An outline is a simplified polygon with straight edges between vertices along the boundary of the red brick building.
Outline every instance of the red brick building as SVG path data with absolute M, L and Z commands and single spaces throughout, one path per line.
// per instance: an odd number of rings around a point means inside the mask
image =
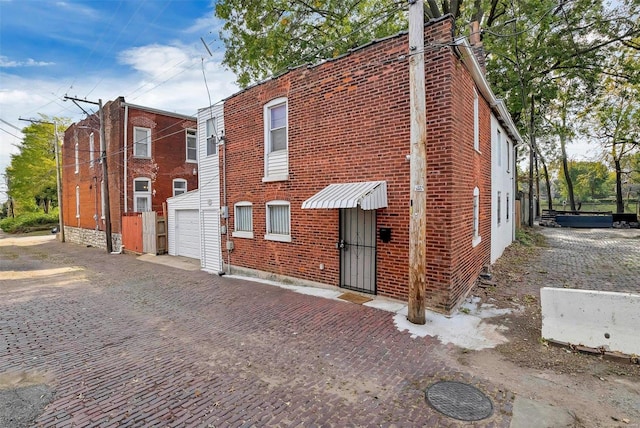
M 233 95 L 224 103 L 225 151 L 226 198 L 229 212 L 227 237 L 233 249 L 224 256 L 232 271 L 329 285 L 402 299 L 408 298 L 409 186 L 410 120 L 408 50 L 407 34 L 401 34 L 359 48 L 341 57 L 312 66 L 299 67 Z M 427 231 L 426 274 L 428 307 L 448 313 L 464 298 L 483 268 L 490 263 L 491 223 L 491 183 L 492 115 L 502 124 L 513 124 L 495 106 L 495 100 L 468 45 L 452 39 L 452 20 L 447 17 L 430 22 L 425 28 L 425 62 L 427 117 Z M 517 131 L 510 127 L 511 135 L 516 139 Z
M 127 213 L 149 211 L 162 212 L 162 205 L 168 197 L 197 188 L 197 159 L 196 118 L 127 103 L 121 97 L 104 105 L 106 152 L 109 180 L 110 211 L 114 249 L 120 249 L 122 214 Z M 62 179 L 65 234 L 69 241 L 105 248 L 105 219 L 104 184 L 100 152 L 100 122 L 98 114 L 94 114 L 72 125 L 65 131 L 62 155 L 63 174 Z

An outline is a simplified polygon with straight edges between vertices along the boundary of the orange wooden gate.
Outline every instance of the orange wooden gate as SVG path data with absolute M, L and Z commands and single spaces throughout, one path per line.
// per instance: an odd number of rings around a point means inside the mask
M 125 213 L 122 218 L 122 243 L 126 251 L 134 252 L 139 254 L 143 254 L 143 230 L 142 213 Z

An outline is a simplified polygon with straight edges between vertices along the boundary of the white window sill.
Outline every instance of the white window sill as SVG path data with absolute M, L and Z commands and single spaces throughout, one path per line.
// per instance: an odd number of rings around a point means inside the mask
M 197 160 L 191 160 L 188 159 L 185 161 L 186 163 L 197 164 Z
M 151 157 L 147 156 L 144 156 L 134 155 L 133 158 L 138 159 L 142 159 L 151 160 Z
M 477 245 L 481 243 L 482 239 L 481 240 L 481 236 L 476 236 L 478 237 L 473 238 L 472 243 L 472 247 L 476 247 Z
M 80 218 L 80 215 L 78 215 L 74 216 L 78 219 Z
M 243 231 L 233 231 L 232 233 L 232 237 L 245 238 L 252 239 L 255 237 L 254 236 L 253 232 Z
M 282 242 L 291 242 L 291 236 L 289 235 L 269 234 L 265 234 L 263 239 L 268 240 Z
M 262 178 L 262 182 L 270 182 L 285 181 L 289 180 L 289 175 L 287 174 L 285 175 L 270 176 L 266 177 L 266 176 Z
M 479 154 L 480 155 L 482 155 L 482 152 L 478 149 L 480 148 L 476 148 L 474 147 L 475 152 Z

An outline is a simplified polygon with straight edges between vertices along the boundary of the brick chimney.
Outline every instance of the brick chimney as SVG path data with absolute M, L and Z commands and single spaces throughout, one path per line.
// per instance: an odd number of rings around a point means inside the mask
M 478 21 L 474 21 L 470 23 L 470 32 L 469 41 L 472 48 L 474 54 L 484 74 L 486 74 L 486 65 L 485 52 L 482 41 L 482 35 L 480 29 L 480 25 Z

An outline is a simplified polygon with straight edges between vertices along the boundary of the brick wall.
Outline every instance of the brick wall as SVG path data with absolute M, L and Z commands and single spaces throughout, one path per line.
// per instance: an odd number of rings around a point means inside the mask
M 138 177 L 146 177 L 152 179 L 152 188 L 157 192 L 151 197 L 152 209 L 161 213 L 163 203 L 169 197 L 173 196 L 173 178 L 182 178 L 186 180 L 188 190 L 197 189 L 197 176 L 192 173 L 197 164 L 186 162 L 186 128 L 196 129 L 196 121 L 164 114 L 160 112 L 129 107 L 129 121 L 127 133 L 129 165 L 127 181 L 128 203 L 129 212 L 133 210 L 133 180 Z M 70 126 L 65 132 L 62 154 L 63 173 L 62 177 L 63 205 L 66 226 L 97 231 L 105 231 L 102 209 L 100 184 L 103 178 L 102 166 L 98 161 L 100 154 L 99 119 L 96 113 Z M 110 209 L 112 233 L 117 234 L 121 233 L 121 216 L 124 211 L 124 109 L 121 105 L 125 99 L 122 97 L 104 104 L 106 145 L 109 180 Z M 133 126 L 143 126 L 151 128 L 152 148 L 152 155 L 150 159 L 133 159 Z M 75 174 L 75 145 L 76 139 L 79 145 L 79 172 Z M 90 156 L 90 133 L 94 133 L 94 162 L 92 168 Z M 80 216 L 76 218 L 76 185 L 80 191 Z M 80 234 L 79 237 L 88 237 L 86 244 L 93 245 L 89 234 Z
M 406 36 L 398 36 L 374 44 L 343 57 L 311 68 L 299 68 L 237 94 L 225 102 L 227 186 L 231 231 L 233 227 L 233 204 L 240 201 L 253 202 L 254 239 L 232 237 L 235 246 L 230 264 L 332 285 L 339 285 L 338 210 L 301 210 L 302 202 L 329 184 L 386 179 L 388 187 L 388 207 L 377 211 L 377 227 L 391 227 L 393 239 L 388 243 L 377 241 L 377 293 L 405 300 L 408 292 L 408 255 L 409 163 L 405 156 L 410 153 L 409 90 Z M 450 311 L 467 291 L 489 254 L 490 163 L 489 106 L 481 100 L 482 143 L 480 156 L 473 148 L 473 81 L 450 49 L 439 44 L 451 42 L 451 20 L 441 19 L 426 27 L 427 141 L 427 263 L 428 305 L 441 311 Z M 263 105 L 277 97 L 287 97 L 289 113 L 289 181 L 263 183 L 264 167 L 264 138 Z M 291 203 L 291 243 L 265 241 L 265 203 L 271 200 L 285 200 Z M 481 244 L 472 249 L 473 219 L 473 189 L 476 184 L 482 191 Z

